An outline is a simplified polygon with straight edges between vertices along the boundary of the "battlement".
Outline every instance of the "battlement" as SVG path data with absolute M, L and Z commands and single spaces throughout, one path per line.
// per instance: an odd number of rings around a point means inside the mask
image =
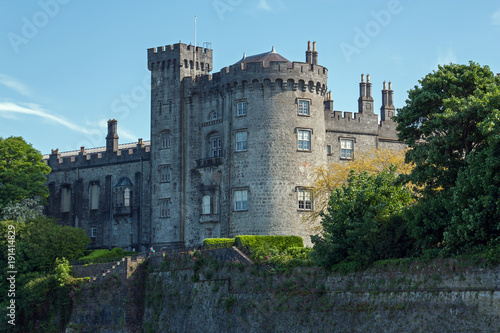
M 161 46 L 154 48 L 147 49 L 148 57 L 148 69 L 151 70 L 164 68 L 168 68 L 172 65 L 180 67 L 183 66 L 183 60 L 187 59 L 192 60 L 195 53 L 197 61 L 204 64 L 204 67 L 208 65 L 208 69 L 204 68 L 202 70 L 211 71 L 212 63 L 213 51 L 212 49 L 180 43 L 171 45 Z
M 77 168 L 82 168 L 99 166 L 109 164 L 111 165 L 121 163 L 126 163 L 150 159 L 150 141 L 144 141 L 140 138 L 137 143 L 120 144 L 117 151 L 106 151 L 106 147 L 92 148 L 86 150 L 84 146 L 79 150 L 64 152 L 59 152 L 59 149 L 52 149 L 51 154 L 43 155 L 43 161 L 52 168 L 52 172 L 60 171 Z
M 190 77 L 184 77 L 185 96 L 190 96 L 194 94 L 201 94 L 206 95 L 217 94 L 218 91 L 228 91 L 237 89 L 243 91 L 246 89 L 272 89 L 311 92 L 323 95 L 327 93 L 327 68 L 317 65 L 312 65 L 300 62 L 293 62 L 291 66 L 285 61 L 271 61 L 269 67 L 265 67 L 263 62 L 247 63 L 248 64 L 240 63 L 223 68 L 217 73 L 198 76 L 195 81 Z

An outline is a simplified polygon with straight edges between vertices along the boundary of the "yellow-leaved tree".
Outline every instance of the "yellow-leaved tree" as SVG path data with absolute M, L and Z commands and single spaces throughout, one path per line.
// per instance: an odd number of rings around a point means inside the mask
M 321 226 L 319 223 L 319 217 L 321 212 L 326 211 L 332 191 L 346 183 L 348 177 L 351 169 L 358 173 L 365 171 L 371 174 L 377 174 L 393 165 L 397 167 L 396 173 L 401 174 L 409 174 L 413 167 L 411 164 L 404 163 L 406 150 L 402 150 L 396 151 L 388 149 L 378 149 L 374 148 L 370 151 L 357 153 L 355 159 L 351 160 L 341 160 L 319 167 L 315 169 L 315 180 L 311 187 L 314 202 L 313 209 L 303 217 L 304 221 L 308 226 L 311 234 L 317 234 L 321 232 Z

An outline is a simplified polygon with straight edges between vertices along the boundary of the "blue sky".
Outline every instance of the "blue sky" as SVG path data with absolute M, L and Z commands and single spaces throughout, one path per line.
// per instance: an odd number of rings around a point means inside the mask
M 146 65 L 148 48 L 180 42 L 194 44 L 194 16 L 197 15 L 197 45 L 202 46 L 209 41 L 214 51 L 214 72 L 241 59 L 244 51 L 248 55 L 270 51 L 273 45 L 278 53 L 293 61 L 304 61 L 307 41 L 316 41 L 320 64 L 329 69 L 328 89 L 332 91 L 335 110 L 357 111 L 358 86 L 361 73 L 371 74 L 376 110 L 380 108 L 382 81 L 392 81 L 396 108 L 404 106 L 408 90 L 414 87 L 422 77 L 436 69 L 438 64 L 476 62 L 490 67 L 493 72 L 500 73 L 500 1 L 435 1 L 422 0 L 344 1 L 226 0 L 150 1 L 114 0 L 101 1 L 89 0 L 0 0 L 0 137 L 21 136 L 44 154 L 57 147 L 62 151 L 105 145 L 106 120 L 117 118 L 120 143 L 133 142 L 139 138 L 150 139 L 150 123 L 149 73 Z

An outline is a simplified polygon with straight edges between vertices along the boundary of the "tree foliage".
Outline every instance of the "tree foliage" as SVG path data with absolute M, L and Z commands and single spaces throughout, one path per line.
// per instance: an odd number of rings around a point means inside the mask
M 311 237 L 314 248 L 313 256 L 322 266 L 329 267 L 341 263 L 356 262 L 363 266 L 377 260 L 406 256 L 413 244 L 406 231 L 406 226 L 401 219 L 400 214 L 404 208 L 411 203 L 412 197 L 409 189 L 396 182 L 395 167 L 371 175 L 365 171 L 357 174 L 352 170 L 346 183 L 332 192 L 327 212 L 323 214 L 322 226 L 323 230 L 322 234 Z
M 317 233 L 321 231 L 321 227 L 317 222 L 321 213 L 327 211 L 329 200 L 332 192 L 346 183 L 349 176 L 352 170 L 356 172 L 366 172 L 370 174 L 376 174 L 388 168 L 392 165 L 396 166 L 397 174 L 407 174 L 412 170 L 412 165 L 405 162 L 405 150 L 396 151 L 388 149 L 374 149 L 367 152 L 358 152 L 354 160 L 333 162 L 327 165 L 319 167 L 315 169 L 315 180 L 312 186 L 312 192 L 314 200 L 313 210 L 304 216 L 304 222 L 308 224 L 313 233 Z
M 0 137 L 0 211 L 7 205 L 21 200 L 25 198 L 32 198 L 39 197 L 42 201 L 46 199 L 48 195 L 48 189 L 45 184 L 46 180 L 46 175 L 50 172 L 50 168 L 42 161 L 42 155 L 21 137 L 11 137 L 4 139 Z
M 418 202 L 405 213 L 409 228 L 423 250 L 442 249 L 449 253 L 455 254 L 477 251 L 497 241 L 500 236 L 498 223 L 500 215 L 499 186 L 500 150 L 499 145 L 500 139 L 500 79 L 491 72 L 487 66 L 483 67 L 471 61 L 468 65 L 451 64 L 443 66 L 419 81 L 420 85 L 409 91 L 409 96 L 404 107 L 400 110 L 395 118 L 398 123 L 399 138 L 407 143 L 410 148 L 406 155 L 406 161 L 414 163 L 415 167 L 406 179 L 419 186 L 420 194 Z
M 486 138 L 483 132 L 478 129 L 478 125 L 488 116 L 490 109 L 482 106 L 477 102 L 498 89 L 499 79 L 491 72 L 487 66 L 483 67 L 471 61 L 468 65 L 451 64 L 442 66 L 419 81 L 420 85 L 409 91 L 405 106 L 399 110 L 395 118 L 398 123 L 399 139 L 405 142 L 409 147 L 406 156 L 406 161 L 416 164 L 408 178 L 415 184 L 421 185 L 424 191 L 429 194 L 453 187 L 456 181 L 459 171 L 466 166 L 468 154 L 481 149 L 486 145 Z

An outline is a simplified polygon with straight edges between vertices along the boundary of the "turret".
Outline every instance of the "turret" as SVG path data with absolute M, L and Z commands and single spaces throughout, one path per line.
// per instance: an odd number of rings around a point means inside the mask
M 361 113 L 369 114 L 373 114 L 373 99 L 371 95 L 371 91 L 372 85 L 370 82 L 370 75 L 366 75 L 366 82 L 365 84 L 364 78 L 364 74 L 361 75 L 360 92 L 360 96 L 358 100 L 358 112 Z
M 116 152 L 118 149 L 118 140 L 119 138 L 117 134 L 117 120 L 115 119 L 111 119 L 113 120 L 108 120 L 108 134 L 106 138 L 106 152 Z

